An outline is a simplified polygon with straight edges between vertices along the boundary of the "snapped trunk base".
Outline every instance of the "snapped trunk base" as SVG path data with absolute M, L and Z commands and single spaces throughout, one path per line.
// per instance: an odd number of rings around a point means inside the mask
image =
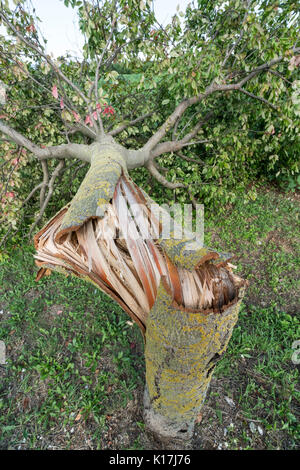
M 146 385 L 144 393 L 144 421 L 147 434 L 154 443 L 164 449 L 169 450 L 182 450 L 191 448 L 192 438 L 193 438 L 195 422 L 179 422 L 168 418 L 160 414 L 151 407 L 149 393 Z
M 244 287 L 240 288 L 234 301 L 226 307 L 222 313 L 204 313 L 200 311 L 191 311 L 176 304 L 162 279 L 155 302 L 147 319 L 145 355 L 146 367 L 146 389 L 144 399 L 144 418 L 147 431 L 167 449 L 178 448 L 183 448 L 192 441 L 195 422 L 204 402 L 216 364 L 222 357 L 226 349 L 234 327 L 238 318 L 239 307 L 244 293 Z

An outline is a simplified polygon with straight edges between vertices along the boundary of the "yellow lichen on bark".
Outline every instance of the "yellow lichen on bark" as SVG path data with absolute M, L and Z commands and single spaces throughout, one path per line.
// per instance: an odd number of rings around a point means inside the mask
M 91 156 L 91 166 L 72 201 L 68 210 L 62 222 L 58 238 L 65 233 L 78 228 L 91 218 L 99 217 L 103 217 L 107 204 L 112 200 L 116 185 L 122 173 L 126 171 L 126 164 L 121 154 L 112 147 L 100 149 L 95 145 Z
M 36 258 L 37 265 L 41 267 L 37 277 L 38 281 L 50 268 L 66 274 L 70 273 L 93 284 L 107 294 L 120 305 L 139 326 L 146 342 L 145 351 L 146 368 L 145 419 L 147 429 L 152 429 L 157 436 L 180 439 L 185 432 L 185 438 L 191 437 L 195 419 L 204 401 L 216 362 L 225 351 L 237 319 L 245 282 L 233 274 L 227 262 L 230 256 L 201 245 L 194 234 L 186 232 L 182 239 L 175 238 L 176 224 L 165 210 L 161 208 L 130 180 L 123 156 L 115 146 L 93 144 L 91 148 L 91 166 L 73 200 L 64 208 L 35 236 Z M 164 238 L 163 222 L 171 229 L 169 238 Z M 158 218 L 152 220 L 152 204 L 158 208 Z M 135 204 L 139 204 L 139 217 L 135 215 Z M 142 238 L 149 227 L 150 237 Z M 119 238 L 129 229 L 127 236 Z
M 145 354 L 146 364 L 146 380 L 151 405 L 154 411 L 174 421 L 190 422 L 194 420 L 202 405 L 210 382 L 216 360 L 224 353 L 238 317 L 238 312 L 242 296 L 242 292 L 233 304 L 221 314 L 212 313 L 206 314 L 185 309 L 175 304 L 165 285 L 161 282 L 155 303 L 151 310 L 147 321 Z

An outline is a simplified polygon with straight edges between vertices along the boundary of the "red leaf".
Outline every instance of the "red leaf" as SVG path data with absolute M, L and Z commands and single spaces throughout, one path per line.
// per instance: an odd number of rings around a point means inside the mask
M 26 27 L 26 31 L 31 32 L 36 32 L 36 29 L 34 25 L 32 24 Z
M 76 122 L 79 122 L 80 121 L 80 117 L 79 114 L 72 110 L 72 113 L 74 117 Z
M 85 120 L 85 124 L 87 124 L 92 125 L 91 118 L 89 115 L 87 115 Z
M 52 94 L 54 98 L 58 99 L 58 92 L 57 87 L 55 84 L 52 88 Z
M 60 104 L 61 109 L 65 108 L 64 107 L 63 97 L 62 99 L 61 97 Z
M 113 107 L 111 106 L 106 106 L 104 110 L 103 109 L 103 114 L 109 114 L 113 115 L 115 111 Z

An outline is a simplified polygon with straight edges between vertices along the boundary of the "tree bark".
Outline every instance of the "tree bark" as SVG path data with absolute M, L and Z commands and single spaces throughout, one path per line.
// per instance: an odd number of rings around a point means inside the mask
M 243 287 L 239 291 L 238 297 L 221 313 L 208 313 L 198 312 L 183 308 L 174 302 L 167 286 L 162 279 L 154 306 L 151 310 L 147 320 L 145 353 L 146 367 L 146 386 L 144 396 L 144 417 L 146 428 L 155 441 L 162 443 L 166 449 L 183 448 L 189 445 L 193 436 L 195 421 L 203 405 L 214 370 L 216 364 L 224 354 L 238 318 L 238 312 L 244 292 Z

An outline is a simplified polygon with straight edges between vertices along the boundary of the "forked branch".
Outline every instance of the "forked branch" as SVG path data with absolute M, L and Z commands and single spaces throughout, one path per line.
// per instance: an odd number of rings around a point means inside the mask
M 44 160 L 54 158 L 60 159 L 71 158 L 77 158 L 84 161 L 90 162 L 90 154 L 88 145 L 72 143 L 68 144 L 61 144 L 61 145 L 42 148 L 39 147 L 24 136 L 23 135 L 6 124 L 0 119 L 0 131 L 7 136 L 14 142 L 18 145 L 24 147 L 34 154 L 39 160 Z
M 173 127 L 178 120 L 190 106 L 200 103 L 206 98 L 216 92 L 239 91 L 261 101 L 275 109 L 277 109 L 273 104 L 264 99 L 249 92 L 243 88 L 246 83 L 261 73 L 270 69 L 275 65 L 281 62 L 286 57 L 282 55 L 257 67 L 248 73 L 239 82 L 226 84 L 226 83 L 217 84 L 214 79 L 204 92 L 190 98 L 182 100 L 159 129 L 148 141 L 144 146 L 143 149 L 150 154 L 165 136 Z M 293 47 L 293 52 L 296 53 L 300 52 L 300 48 Z M 167 151 L 173 151 L 172 150 L 165 150 Z M 170 144 L 169 148 L 171 148 Z

